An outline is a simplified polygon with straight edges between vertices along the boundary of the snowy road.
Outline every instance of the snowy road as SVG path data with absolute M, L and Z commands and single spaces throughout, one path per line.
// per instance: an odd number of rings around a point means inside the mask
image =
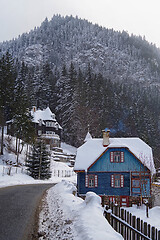
M 16 186 L 4 188 L 0 188 L 0 240 L 31 240 L 36 238 L 32 238 L 32 234 L 36 228 L 35 219 L 38 212 L 38 208 L 41 199 L 43 195 L 47 189 L 55 184 L 37 184 L 33 185 Z

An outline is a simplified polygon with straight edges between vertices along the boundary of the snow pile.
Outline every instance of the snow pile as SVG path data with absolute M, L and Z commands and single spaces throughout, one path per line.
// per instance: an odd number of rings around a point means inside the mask
M 85 201 L 80 198 L 75 196 L 76 187 L 70 182 L 62 181 L 48 191 L 42 212 L 40 214 L 40 227 L 39 231 L 44 234 L 42 239 L 54 240 L 56 239 L 65 240 L 63 239 L 85 240 L 90 240 L 123 239 L 121 235 L 115 232 L 104 217 L 103 214 L 103 209 L 101 206 L 101 198 L 91 191 L 87 193 Z

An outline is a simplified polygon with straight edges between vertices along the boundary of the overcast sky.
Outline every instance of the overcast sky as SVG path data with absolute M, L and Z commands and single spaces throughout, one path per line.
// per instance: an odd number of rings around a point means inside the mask
M 83 19 L 86 19 L 94 23 L 97 23 L 108 28 L 112 28 L 115 30 L 124 30 L 128 32 L 137 35 L 145 36 L 147 41 L 154 43 L 160 48 L 160 0 L 0 0 L 0 41 L 9 40 L 19 35 L 32 29 L 36 26 L 40 26 L 41 22 L 48 16 L 49 21 L 54 14 L 69 15 L 77 16 Z

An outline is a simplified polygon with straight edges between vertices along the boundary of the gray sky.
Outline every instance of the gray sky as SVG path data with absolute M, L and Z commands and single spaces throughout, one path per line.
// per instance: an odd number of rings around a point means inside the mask
M 54 14 L 69 15 L 77 16 L 83 19 L 84 18 L 94 23 L 98 23 L 98 24 L 108 28 L 112 28 L 115 30 L 124 30 L 128 32 L 137 35 L 145 36 L 147 41 L 154 43 L 160 48 L 160 0 L 91 0 L 0 0 L 0 41 L 9 40 L 19 35 L 32 29 L 36 26 L 40 26 L 41 22 L 48 16 L 49 21 Z

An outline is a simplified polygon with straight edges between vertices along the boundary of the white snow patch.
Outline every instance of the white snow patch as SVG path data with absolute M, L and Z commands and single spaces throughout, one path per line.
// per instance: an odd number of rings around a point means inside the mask
M 51 169 L 52 175 L 50 179 L 46 180 L 36 180 L 31 177 L 27 174 L 25 164 L 26 155 L 26 151 L 27 149 L 25 144 L 22 152 L 19 157 L 19 163 L 21 163 L 21 166 L 17 167 L 13 166 L 16 162 L 16 157 L 15 153 L 11 151 L 10 153 L 8 152 L 7 147 L 7 138 L 10 138 L 10 146 L 14 151 L 15 147 L 16 139 L 13 137 L 6 135 L 5 136 L 5 143 L 6 147 L 4 149 L 4 155 L 0 155 L 0 188 L 9 186 L 18 185 L 31 184 L 52 183 L 56 183 L 60 182 L 64 179 L 71 181 L 75 183 L 76 183 L 76 175 L 73 171 L 73 167 L 69 167 L 66 163 L 58 162 L 51 160 Z M 11 165 L 7 165 L 6 166 L 5 161 L 12 162 L 12 167 Z M 66 144 L 66 148 L 72 149 L 72 146 Z M 7 175 L 11 167 L 11 172 L 10 170 L 11 175 Z M 58 170 L 60 174 L 58 175 Z M 66 171 L 66 175 L 65 177 L 65 173 Z
M 135 206 L 127 208 L 124 208 L 125 210 L 130 212 L 131 213 L 135 216 L 138 217 L 145 222 L 146 222 L 152 226 L 154 226 L 158 229 L 160 230 L 160 220 L 159 222 L 160 214 L 160 206 L 152 207 L 154 208 L 149 209 L 149 218 L 146 217 L 146 207 L 147 206 L 143 205 L 139 207 Z

